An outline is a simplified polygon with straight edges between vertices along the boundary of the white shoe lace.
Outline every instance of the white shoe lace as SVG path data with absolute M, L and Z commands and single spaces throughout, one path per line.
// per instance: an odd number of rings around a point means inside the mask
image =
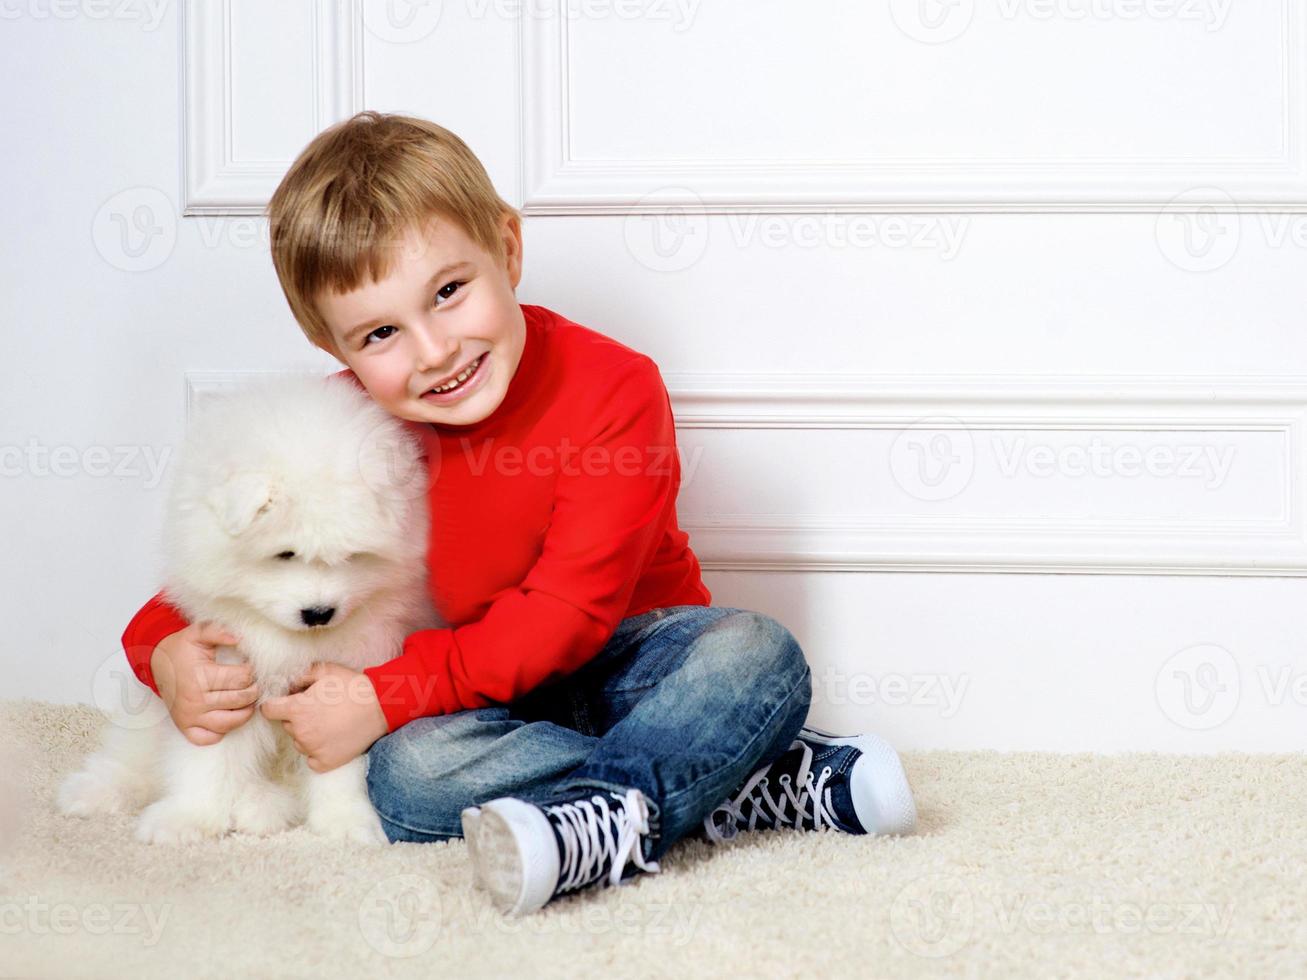
M 588 883 L 599 875 L 606 859 L 611 861 L 609 884 L 618 885 L 627 862 L 632 861 L 645 872 L 659 872 L 657 862 L 646 862 L 640 848 L 641 836 L 649 833 L 647 804 L 640 790 L 632 788 L 623 795 L 609 790 L 612 797 L 622 802 L 621 810 L 615 814 L 604 796 L 597 794 L 586 800 L 543 806 L 546 812 L 556 817 L 563 844 L 562 864 L 557 892 L 567 891 Z M 617 824 L 617 838 L 613 837 L 614 816 Z
M 801 740 L 795 739 L 789 751 L 799 748 L 802 752 L 799 768 L 793 780 L 788 772 L 777 777 L 782 789 L 778 800 L 768 792 L 770 766 L 762 767 L 753 774 L 733 799 L 727 799 L 704 819 L 704 829 L 712 842 L 734 839 L 744 821 L 743 803 L 751 803 L 746 830 L 755 830 L 759 821 L 772 828 L 792 827 L 799 830 L 808 821 L 812 830 L 839 829 L 835 821 L 830 787 L 825 785 L 832 772 L 831 767 L 824 767 L 814 784 L 811 772 L 812 748 Z M 719 813 L 726 818 L 725 833 L 715 822 Z M 791 816 L 785 813 L 787 805 L 793 809 Z

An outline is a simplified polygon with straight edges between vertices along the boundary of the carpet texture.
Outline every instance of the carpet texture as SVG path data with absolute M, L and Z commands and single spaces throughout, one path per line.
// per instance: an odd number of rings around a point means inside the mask
M 0 710 L 0 976 L 7 977 L 640 977 L 1150 976 L 1155 977 L 1307 976 L 1307 767 L 1302 756 L 1067 755 L 981 752 L 904 753 L 920 812 L 920 833 L 899 839 L 789 832 L 745 833 L 724 846 L 684 840 L 670 850 L 658 875 L 641 875 L 618 889 L 588 889 L 520 920 L 503 919 L 473 887 L 463 842 L 365 850 L 324 845 L 300 829 L 267 841 L 240 837 L 174 849 L 136 844 L 128 818 L 83 821 L 55 815 L 51 799 L 57 783 L 94 745 L 102 718 L 94 708 L 9 700 Z

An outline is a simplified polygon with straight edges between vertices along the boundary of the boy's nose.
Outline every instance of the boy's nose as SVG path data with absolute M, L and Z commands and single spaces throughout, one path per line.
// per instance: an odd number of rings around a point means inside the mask
M 458 344 L 453 340 L 440 336 L 434 329 L 420 328 L 416 331 L 415 368 L 426 376 L 433 378 L 443 378 L 457 367 L 457 358 Z

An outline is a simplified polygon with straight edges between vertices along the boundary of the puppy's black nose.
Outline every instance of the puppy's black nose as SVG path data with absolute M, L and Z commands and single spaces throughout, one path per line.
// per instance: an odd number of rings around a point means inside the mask
M 311 627 L 326 625 L 332 618 L 336 610 L 332 607 L 319 606 L 301 610 L 301 618 L 305 625 Z

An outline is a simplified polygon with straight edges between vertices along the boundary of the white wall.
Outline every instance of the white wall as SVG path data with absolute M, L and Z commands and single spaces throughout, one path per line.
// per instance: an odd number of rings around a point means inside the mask
M 902 0 L 882 4 L 575 0 L 566 23 L 535 0 L 519 15 L 507 1 L 219 3 L 109 5 L 0 0 L 0 63 L 6 140 L 0 424 L 4 460 L 5 695 L 88 702 L 130 616 L 153 591 L 167 453 L 183 429 L 187 372 L 327 368 L 295 329 L 272 273 L 260 208 L 288 162 L 320 126 L 359 107 L 416 112 L 457 130 L 482 158 L 501 193 L 527 212 L 523 301 L 544 304 L 654 356 L 671 387 L 687 470 L 680 508 L 717 603 L 765 610 L 792 627 L 814 667 L 816 724 L 883 731 L 902 747 L 1296 749 L 1307 702 L 1302 634 L 1307 336 L 1299 327 L 1307 291 L 1307 104 L 1303 10 L 1289 0 Z M 52 474 L 30 448 L 68 447 L 67 475 Z

